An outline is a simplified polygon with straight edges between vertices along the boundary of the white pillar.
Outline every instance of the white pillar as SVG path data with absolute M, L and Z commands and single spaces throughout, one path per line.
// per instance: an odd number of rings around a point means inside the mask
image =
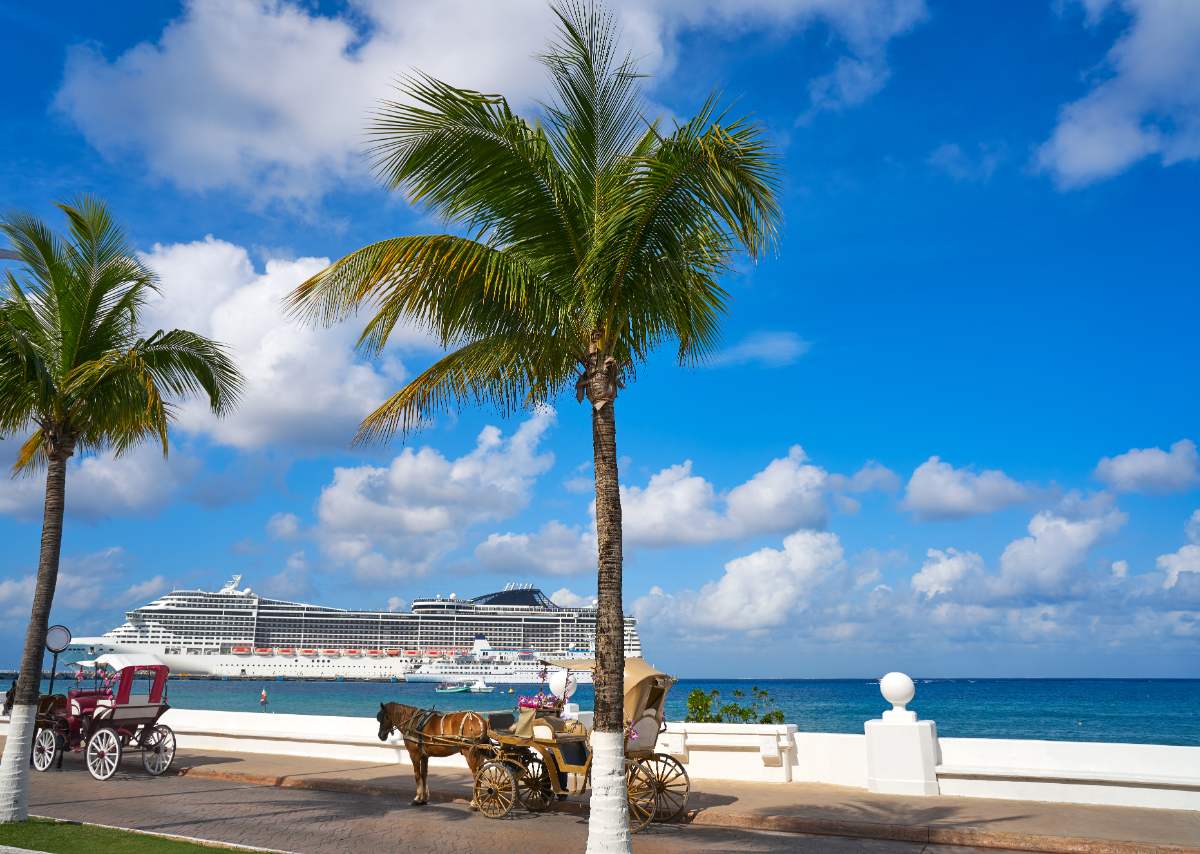
M 916 693 L 912 679 L 903 673 L 891 672 L 880 680 L 880 691 L 893 708 L 884 712 L 881 719 L 866 721 L 865 726 L 867 753 L 868 788 L 871 792 L 911 795 L 935 795 L 940 793 L 935 769 L 937 764 L 937 738 L 935 722 L 918 720 L 916 712 L 904 708 Z

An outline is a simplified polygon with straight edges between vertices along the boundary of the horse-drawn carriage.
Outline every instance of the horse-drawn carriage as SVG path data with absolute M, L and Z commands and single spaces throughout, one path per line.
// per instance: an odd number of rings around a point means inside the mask
M 88 772 L 97 780 L 106 781 L 115 773 L 126 750 L 132 747 L 140 750 L 143 768 L 156 777 L 168 770 L 174 758 L 176 742 L 172 729 L 157 721 L 169 707 L 165 700 L 165 687 L 170 669 L 156 658 L 146 655 L 108 654 L 78 665 L 95 669 L 97 684 L 91 688 L 72 688 L 64 694 L 43 695 L 39 699 L 31 762 L 37 771 L 46 771 L 58 760 L 60 769 L 64 751 L 83 751 Z
M 590 784 L 591 760 L 590 731 L 581 719 L 563 716 L 563 708 L 571 689 L 566 688 L 510 713 L 479 714 L 474 712 L 441 714 L 394 704 L 384 704 L 379 715 L 381 740 L 394 729 L 400 731 L 413 758 L 418 788 L 416 803 L 425 803 L 427 757 L 464 752 L 474 777 L 472 805 L 489 818 L 503 818 L 519 804 L 533 813 L 548 810 L 555 800 L 581 794 Z M 637 832 L 653 821 L 672 821 L 685 811 L 691 784 L 684 766 L 673 757 L 655 750 L 658 737 L 665 729 L 663 706 L 674 680 L 639 658 L 628 658 L 624 670 L 624 700 L 626 775 L 630 830 Z M 548 665 L 569 671 L 593 670 L 594 660 L 547 660 Z

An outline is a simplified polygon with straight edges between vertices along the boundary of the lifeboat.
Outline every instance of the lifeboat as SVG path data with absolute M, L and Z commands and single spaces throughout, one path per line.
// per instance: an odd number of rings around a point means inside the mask
M 384 651 L 379 649 L 367 649 L 367 655 L 373 657 L 381 657 L 385 655 Z
M 268 647 L 260 647 L 254 649 L 254 654 L 262 656 L 269 656 L 273 654 L 274 650 Z
M 236 646 L 231 649 L 232 654 L 239 655 L 247 655 L 251 653 L 251 648 L 247 646 Z
M 341 655 L 341 651 L 337 649 L 323 649 L 321 651 L 322 655 L 329 657 L 337 657 Z
M 345 656 L 357 657 L 361 655 L 361 650 L 354 648 L 350 648 L 345 650 Z
M 399 649 L 389 649 L 385 651 L 388 657 L 395 657 L 400 656 L 401 652 Z
M 295 650 L 292 648 L 280 648 L 277 653 L 282 656 L 291 656 L 295 654 Z
M 404 654 L 408 656 L 415 656 L 419 653 L 415 650 L 406 650 L 405 649 Z
M 315 657 L 319 652 L 315 649 L 301 649 L 300 652 L 302 656 L 309 657 Z

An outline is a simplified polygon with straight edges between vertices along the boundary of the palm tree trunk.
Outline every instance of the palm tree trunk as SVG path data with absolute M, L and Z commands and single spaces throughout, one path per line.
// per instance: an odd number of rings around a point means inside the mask
M 39 697 L 47 627 L 59 569 L 65 496 L 66 464 L 74 448 L 54 447 L 49 454 L 40 555 L 31 615 L 27 630 L 14 703 L 0 767 L 0 823 L 26 820 L 28 816 L 29 765 L 35 726 L 36 707 Z
M 624 630 L 622 596 L 622 521 L 616 448 L 615 411 L 615 388 L 610 385 L 606 396 L 592 395 L 592 417 L 598 558 L 598 607 L 596 619 L 596 668 L 594 673 L 595 713 L 591 745 L 592 749 L 590 814 L 587 854 L 612 854 L 630 852 L 624 748 L 625 725 L 623 707 Z

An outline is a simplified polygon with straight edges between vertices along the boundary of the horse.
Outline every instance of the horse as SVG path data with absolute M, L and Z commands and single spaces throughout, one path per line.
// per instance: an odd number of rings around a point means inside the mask
M 398 731 L 403 737 L 414 771 L 417 790 L 411 805 L 420 806 L 428 804 L 428 758 L 433 757 L 447 757 L 460 753 L 464 755 L 473 777 L 484 758 L 477 746 L 487 743 L 487 725 L 482 716 L 472 711 L 443 713 L 393 702 L 380 704 L 380 710 L 376 717 L 379 724 L 378 738 L 385 742 L 393 731 Z M 473 795 L 471 809 L 477 808 Z

